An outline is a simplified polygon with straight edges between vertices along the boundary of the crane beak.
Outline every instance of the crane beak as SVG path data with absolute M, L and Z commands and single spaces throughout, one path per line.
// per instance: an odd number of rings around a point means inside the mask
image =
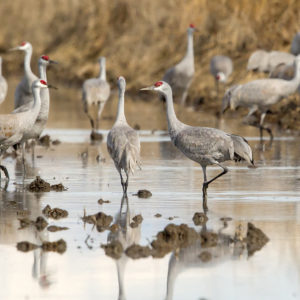
M 19 46 L 12 48 L 8 49 L 8 51 L 13 51 L 20 50 L 20 47 Z
M 56 89 L 57 91 L 58 88 L 52 85 L 48 84 L 47 87 L 49 88 Z
M 49 60 L 49 63 L 52 64 L 59 64 L 59 62 L 53 60 Z
M 140 90 L 142 91 L 143 90 L 154 90 L 154 86 L 150 86 L 150 87 L 141 88 Z

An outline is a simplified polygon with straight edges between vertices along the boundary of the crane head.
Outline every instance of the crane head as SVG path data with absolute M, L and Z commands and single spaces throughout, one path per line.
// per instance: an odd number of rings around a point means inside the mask
M 119 76 L 121 77 L 118 77 L 117 82 L 119 89 L 124 90 L 125 90 L 126 86 L 126 81 L 124 77 L 123 76 Z
M 39 60 L 39 63 L 46 64 L 46 65 L 49 64 L 58 64 L 58 62 L 50 59 L 49 56 L 45 55 L 42 55 Z
M 23 41 L 19 46 L 9 49 L 9 51 L 14 51 L 18 50 L 25 51 L 31 49 L 32 49 L 32 47 L 30 43 L 26 41 Z
M 44 80 L 40 80 L 42 79 L 38 80 L 35 80 L 32 85 L 33 90 L 35 88 L 50 88 L 57 89 L 57 88 L 51 85 L 47 84 L 48 83 Z
M 191 23 L 188 28 L 188 33 L 193 33 L 195 31 L 199 31 L 195 26 L 195 25 Z
M 161 81 L 156 82 L 154 85 L 144 88 L 140 89 L 141 90 L 152 90 L 157 91 L 164 94 L 164 93 L 168 91 L 166 90 L 171 90 L 171 88 L 167 82 Z
M 217 81 L 221 82 L 225 82 L 226 81 L 226 77 L 224 73 L 222 72 L 218 72 L 215 78 L 216 78 Z

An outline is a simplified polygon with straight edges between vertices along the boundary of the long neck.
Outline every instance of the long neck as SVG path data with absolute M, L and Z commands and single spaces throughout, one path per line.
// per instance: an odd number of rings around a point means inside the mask
M 192 60 L 193 62 L 194 60 L 194 55 L 193 38 L 193 32 L 192 32 L 188 30 L 187 37 L 187 48 L 185 58 L 188 58 Z
M 32 73 L 30 64 L 31 60 L 32 52 L 32 48 L 30 47 L 26 49 L 24 61 L 24 66 L 25 74 L 30 74 Z
M 294 78 L 291 80 L 296 83 L 294 84 L 298 84 L 296 85 L 300 84 L 300 62 L 297 58 L 296 60 L 295 67 L 295 71 Z
M 172 139 L 172 135 L 176 134 L 183 124 L 177 119 L 174 108 L 173 102 L 173 98 L 171 89 L 166 92 L 164 92 L 164 94 L 166 101 L 167 109 L 167 113 L 168 129 L 171 136 Z
M 40 92 L 40 88 L 35 87 L 35 89 L 33 86 L 32 91 L 34 98 L 34 102 L 31 112 L 32 110 L 32 112 L 35 117 L 36 118 L 40 110 L 41 104 Z
M 0 76 L 2 76 L 2 57 L 0 57 Z
M 39 69 L 39 73 L 40 79 L 41 79 L 47 82 L 46 69 L 46 65 L 40 62 L 39 63 L 38 67 Z
M 119 87 L 119 98 L 118 109 L 116 121 L 125 121 L 126 123 L 126 119 L 124 109 L 125 92 L 125 89 L 123 89 Z
M 101 59 L 100 62 L 100 70 L 99 79 L 106 81 L 106 66 L 105 59 Z

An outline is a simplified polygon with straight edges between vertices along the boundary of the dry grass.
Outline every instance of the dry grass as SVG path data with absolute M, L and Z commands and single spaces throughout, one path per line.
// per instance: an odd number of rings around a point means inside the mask
M 34 46 L 34 63 L 40 54 L 45 53 L 62 63 L 56 75 L 60 81 L 80 83 L 84 78 L 96 75 L 98 71 L 96 60 L 101 54 L 107 57 L 108 79 L 114 83 L 117 76 L 122 75 L 127 79 L 129 89 L 134 90 L 160 79 L 166 69 L 182 58 L 186 47 L 186 27 L 192 22 L 201 30 L 195 38 L 196 76 L 190 92 L 190 99 L 197 99 L 203 95 L 209 95 L 211 89 L 214 85 L 213 79 L 209 76 L 209 61 L 212 56 L 218 53 L 226 54 L 233 58 L 235 65 L 235 71 L 231 80 L 245 81 L 251 79 L 244 69 L 250 52 L 258 48 L 273 49 L 289 51 L 290 42 L 293 36 L 300 28 L 300 0 L 279 1 L 275 0 L 186 0 L 117 0 L 47 0 L 41 1 L 31 0 L 21 1 L 2 0 L 0 6 L 0 51 L 19 44 L 23 40 L 29 40 Z M 21 65 L 24 55 L 13 53 L 3 55 L 6 61 L 4 71 L 15 74 L 22 71 Z

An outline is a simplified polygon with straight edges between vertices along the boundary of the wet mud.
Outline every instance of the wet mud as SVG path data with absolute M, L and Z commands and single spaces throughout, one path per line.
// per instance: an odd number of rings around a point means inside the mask
M 64 227 L 53 225 L 49 226 L 48 225 L 47 230 L 50 232 L 54 232 L 66 230 L 70 229 L 68 227 Z
M 110 201 L 108 200 L 103 200 L 102 198 L 98 200 L 98 204 L 102 205 L 102 204 L 106 203 L 110 203 Z
M 46 252 L 52 251 L 50 252 L 56 252 L 62 254 L 66 251 L 67 247 L 67 246 L 66 242 L 62 239 L 59 240 L 54 242 L 43 242 L 42 245 L 38 245 L 31 243 L 27 241 L 24 241 L 17 243 L 17 250 L 24 252 L 28 252 L 34 250 L 38 248 L 42 248 L 41 249 Z
M 45 135 L 39 138 L 38 144 L 47 148 L 48 148 L 52 145 L 59 145 L 61 142 L 60 141 L 56 139 L 57 140 L 52 140 L 50 136 L 49 135 Z
M 97 213 L 92 215 L 86 215 L 84 211 L 84 217 L 83 215 L 82 219 L 84 223 L 92 224 L 96 227 L 99 232 L 102 232 L 110 228 L 110 225 L 113 220 L 113 217 L 102 212 Z
M 140 198 L 149 198 L 153 195 L 152 194 L 150 191 L 143 189 L 145 190 L 140 190 L 136 193 L 138 194 L 133 194 L 136 195 Z
M 52 185 L 44 180 L 39 176 L 37 176 L 35 180 L 30 183 L 27 187 L 27 189 L 31 192 L 40 192 L 61 191 L 65 191 L 67 190 L 62 183 Z
M 114 241 L 106 245 L 102 244 L 101 247 L 102 248 L 104 249 L 106 255 L 111 257 L 115 259 L 120 259 L 123 253 L 123 248 L 122 244 L 118 241 Z
M 269 239 L 264 232 L 260 229 L 256 227 L 251 223 L 248 223 L 247 234 L 246 239 L 248 255 L 249 257 L 251 256 L 257 251 L 261 250 L 269 240 Z
M 200 212 L 196 212 L 193 217 L 193 220 L 194 224 L 198 226 L 198 225 L 202 225 L 206 224 L 206 223 L 208 220 L 208 218 L 204 213 Z
M 142 215 L 138 214 L 140 215 L 137 215 L 132 218 L 132 222 L 130 223 L 130 227 L 133 228 L 137 228 L 139 225 L 140 224 L 142 223 L 143 219 Z
M 50 205 L 47 205 L 42 211 L 43 214 L 48 218 L 52 218 L 57 220 L 63 218 L 67 217 L 68 215 L 68 211 L 65 210 L 60 208 L 51 208 Z
M 36 231 L 41 231 L 45 229 L 48 225 L 48 223 L 42 216 L 38 216 L 40 217 L 37 217 L 36 221 L 33 221 L 27 218 L 25 218 L 19 219 L 20 225 L 19 229 L 23 229 L 29 227 L 29 226 L 33 226 L 38 230 Z
M 151 256 L 152 254 L 152 249 L 147 246 L 143 246 L 135 244 L 134 244 L 130 246 L 125 250 L 125 254 L 129 257 L 133 259 L 145 258 Z

